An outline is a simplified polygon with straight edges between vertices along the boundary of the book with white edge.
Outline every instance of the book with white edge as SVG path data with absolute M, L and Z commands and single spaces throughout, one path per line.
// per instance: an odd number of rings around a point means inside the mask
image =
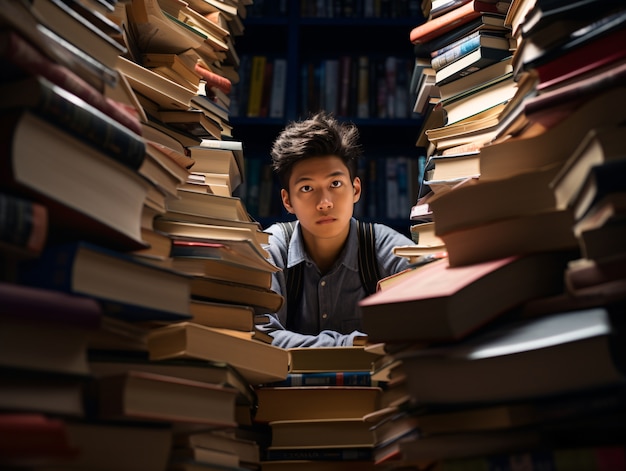
M 286 86 L 287 66 L 287 60 L 284 58 L 275 58 L 274 62 L 270 98 L 270 104 L 269 117 L 274 118 L 283 118 L 285 110 Z

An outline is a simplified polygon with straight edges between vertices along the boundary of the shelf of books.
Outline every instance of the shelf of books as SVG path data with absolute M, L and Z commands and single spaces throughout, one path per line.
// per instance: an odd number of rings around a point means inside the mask
M 241 58 L 240 81 L 235 87 L 231 110 L 236 133 L 252 137 L 248 155 L 261 161 L 253 165 L 269 166 L 269 150 L 274 139 L 286 123 L 321 109 L 333 112 L 340 119 L 353 121 L 360 128 L 364 153 L 363 176 L 366 167 L 385 166 L 375 162 L 387 157 L 402 161 L 398 168 L 402 173 L 405 159 L 410 159 L 409 172 L 417 165 L 420 156 L 414 156 L 407 135 L 416 134 L 420 116 L 412 112 L 409 81 L 413 67 L 411 51 L 406 45 L 406 32 L 422 15 L 417 1 L 359 2 L 305 2 L 290 0 L 285 2 L 254 2 L 244 22 L 248 33 L 237 43 Z M 408 234 L 408 214 L 396 214 L 396 206 L 389 211 L 374 201 L 388 193 L 384 181 L 376 177 L 386 172 L 371 172 L 365 194 L 372 196 L 369 203 L 363 201 L 358 216 L 384 222 Z M 244 195 L 251 208 L 251 213 L 261 221 L 289 217 L 280 207 L 263 195 L 258 203 L 255 196 L 266 194 L 257 190 L 255 180 L 263 173 L 254 171 L 250 196 Z M 395 194 L 394 181 L 389 191 Z M 400 178 L 399 185 L 405 187 Z

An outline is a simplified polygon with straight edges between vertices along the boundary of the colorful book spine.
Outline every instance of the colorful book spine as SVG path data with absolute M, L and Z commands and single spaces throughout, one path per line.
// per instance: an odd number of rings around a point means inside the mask
M 468 40 L 461 43 L 443 53 L 438 55 L 432 59 L 431 64 L 433 69 L 437 70 L 450 63 L 456 59 L 476 49 L 480 46 L 480 38 L 478 35 Z
M 383 382 L 372 379 L 370 371 L 357 371 L 355 372 L 322 372 L 300 373 L 290 373 L 284 381 L 280 381 L 271 385 L 275 387 L 304 386 L 384 386 Z

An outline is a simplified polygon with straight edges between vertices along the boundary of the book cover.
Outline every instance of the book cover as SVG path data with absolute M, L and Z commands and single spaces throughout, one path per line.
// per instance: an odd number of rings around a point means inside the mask
M 190 297 L 189 278 L 183 275 L 134 258 L 127 254 L 82 241 L 78 241 L 49 246 L 39 258 L 24 263 L 20 273 L 20 282 L 33 286 L 93 297 L 97 299 L 110 314 L 126 319 L 139 320 L 181 320 L 190 318 L 188 302 Z
M 136 371 L 129 371 L 124 373 L 98 377 L 95 382 L 98 417 L 108 420 L 136 421 L 150 419 L 170 422 L 201 424 L 220 427 L 235 427 L 235 405 L 236 393 L 233 389 L 214 384 L 158 374 Z
M 463 338 L 523 302 L 537 296 L 559 292 L 562 288 L 562 272 L 566 262 L 563 257 L 550 253 L 513 256 L 476 264 L 456 267 L 449 266 L 447 259 L 438 260 L 414 270 L 397 283 L 393 284 L 386 290 L 380 291 L 361 301 L 364 331 L 368 333 L 371 342 L 388 342 L 421 341 L 430 342 Z M 413 288 L 418 285 L 422 287 L 418 292 Z
M 332 386 L 268 387 L 264 386 L 257 388 L 258 406 L 254 419 L 258 423 L 268 423 L 279 420 L 298 420 L 347 418 L 360 419 L 366 414 L 370 413 L 377 409 L 381 391 L 379 387 L 351 386 Z
M 176 358 L 187 358 L 207 360 L 227 363 L 237 370 L 250 384 L 256 385 L 285 379 L 288 372 L 288 354 L 286 350 L 259 341 L 233 336 L 212 328 L 188 322 L 182 322 L 155 329 L 149 333 L 148 340 L 149 355 L 152 360 L 158 360 Z
M 77 138 L 27 110 L 4 113 L 1 118 L 3 152 L 7 157 L 2 160 L 0 178 L 3 185 L 17 194 L 44 204 L 48 208 L 51 233 L 56 238 L 67 238 L 69 229 L 73 237 L 84 237 L 107 246 L 132 250 L 145 247 L 140 234 L 141 215 L 150 184 L 134 171 L 110 158 L 93 146 L 88 145 Z M 40 159 L 39 155 L 47 155 L 47 159 Z
M 2 101 L 1 108 L 16 108 L 27 107 L 33 110 L 40 116 L 57 126 L 72 133 L 77 137 L 90 145 L 94 145 L 113 158 L 135 170 L 139 169 L 145 157 L 146 147 L 145 143 L 141 137 L 132 131 L 80 98 L 41 76 L 31 76 L 24 79 L 12 82 L 4 83 L 0 86 L 0 93 L 7 98 Z
M 624 384 L 624 373 L 620 366 L 619 354 L 615 348 L 622 340 L 617 324 L 618 312 L 605 307 L 595 307 L 510 322 L 486 331 L 472 339 L 449 346 L 430 348 L 398 355 L 406 369 L 409 388 L 413 397 L 419 398 L 420 404 L 477 404 L 545 398 L 562 394 L 571 394 L 593 389 L 613 387 Z M 577 364 L 575 371 L 567 366 Z M 430 381 L 422 381 L 427 376 Z

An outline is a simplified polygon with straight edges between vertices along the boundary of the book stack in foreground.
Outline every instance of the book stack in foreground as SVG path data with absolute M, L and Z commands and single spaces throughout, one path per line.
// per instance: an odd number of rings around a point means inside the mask
M 249 424 L 257 401 L 253 385 L 285 379 L 288 369 L 288 353 L 256 338 L 256 306 L 275 311 L 283 299 L 266 287 L 273 269 L 259 249 L 262 234 L 233 193 L 243 178 L 242 147 L 223 146 L 231 134 L 227 118 L 219 111 L 228 107 L 226 72 L 237 68 L 229 25 L 237 25 L 237 9 L 228 15 L 219 8 L 223 2 L 187 4 L 163 1 L 100 2 L 39 0 L 30 3 L 2 1 L 0 19 L 2 40 L 0 86 L 3 98 L 0 110 L 4 138 L 0 163 L 0 252 L 2 271 L 0 282 L 0 383 L 0 467 L 13 469 L 160 470 L 220 465 L 235 469 L 259 467 L 259 445 L 241 436 L 242 424 Z M 170 213 L 170 201 L 182 201 L 181 190 L 205 197 L 207 212 L 201 216 L 212 221 L 220 236 L 194 233 L 192 244 L 180 244 L 182 254 L 172 252 L 177 232 L 155 226 L 155 220 Z M 198 118 L 198 109 L 206 116 L 204 131 L 160 118 L 160 113 L 182 111 Z M 189 152 L 191 147 L 218 148 L 220 167 L 189 171 L 203 156 Z M 237 291 L 221 276 L 240 272 L 250 277 L 244 288 L 267 295 L 258 301 Z M 187 83 L 179 81 L 184 69 L 173 70 L 191 57 L 196 76 L 185 75 Z M 202 245 L 209 247 L 186 266 L 191 251 Z M 193 175 L 202 177 L 202 187 L 192 187 Z M 229 245 L 239 244 L 241 251 L 229 251 Z M 250 299 L 245 306 L 232 302 Z
M 417 432 L 397 441 L 395 454 L 386 454 L 379 464 L 392 468 L 467 469 L 476 466 L 514 469 L 520 461 L 552 469 L 571 469 L 572 463 L 585 463 L 585 469 L 624 468 L 624 392 L 623 318 L 625 301 L 620 263 L 624 250 L 615 245 L 622 223 L 621 194 L 624 186 L 616 180 L 624 154 L 623 139 L 619 139 L 624 119 L 622 103 L 626 100 L 622 52 L 609 53 L 595 41 L 624 36 L 624 6 L 594 1 L 594 15 L 587 15 L 589 3 L 572 16 L 575 25 L 533 62 L 524 62 L 515 70 L 520 78 L 527 75 L 536 77 L 533 94 L 521 98 L 524 125 L 510 129 L 479 149 L 480 176 L 467 180 L 430 200 L 436 234 L 445 244 L 449 257 L 408 272 L 379 292 L 362 301 L 364 327 L 373 342 L 383 342 L 396 364 L 393 370 L 405 375 L 409 400 L 394 404 L 397 424 L 412 416 Z M 543 35 L 558 31 L 555 14 L 542 16 L 539 4 L 518 22 L 522 32 L 517 50 L 527 50 L 526 41 L 544 28 Z M 605 67 L 593 69 L 561 58 L 566 49 L 576 58 L 587 52 L 585 64 L 601 62 Z
M 315 470 L 374 469 L 372 456 L 374 437 L 370 423 L 364 419 L 379 407 L 383 383 L 372 379 L 372 365 L 381 355 L 370 351 L 361 346 L 347 347 L 294 348 L 286 350 L 290 355 L 289 373 L 285 380 L 267 383 L 257 388 L 258 406 L 254 418 L 255 423 L 266 425 L 268 437 L 266 446 L 261 449 L 262 470 L 276 470 L 299 469 Z

